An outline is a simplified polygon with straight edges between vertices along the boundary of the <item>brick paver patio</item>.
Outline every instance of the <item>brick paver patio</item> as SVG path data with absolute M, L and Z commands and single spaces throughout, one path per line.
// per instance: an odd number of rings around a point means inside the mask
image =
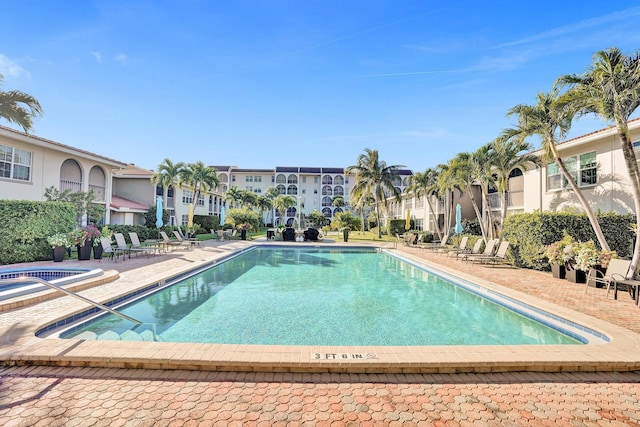
M 481 374 L 355 374 L 255 373 L 17 366 L 0 368 L 0 421 L 2 426 L 195 425 L 355 425 L 478 425 L 578 425 L 640 426 L 640 372 L 544 373 L 524 372 Z M 583 285 L 552 279 L 550 274 L 518 269 L 479 267 L 411 248 L 398 248 L 412 256 L 423 258 L 572 309 L 634 331 L 640 332 L 640 311 L 625 292 L 616 300 L 604 299 L 604 289 L 591 289 L 585 294 Z M 176 261 L 170 257 L 153 259 L 139 257 L 122 263 L 102 263 L 102 268 L 132 269 Z

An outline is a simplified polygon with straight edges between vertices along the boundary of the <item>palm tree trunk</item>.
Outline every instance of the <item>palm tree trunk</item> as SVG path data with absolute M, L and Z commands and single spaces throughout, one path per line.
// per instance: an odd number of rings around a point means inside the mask
M 560 170 L 563 176 L 569 183 L 575 195 L 582 205 L 593 229 L 602 250 L 611 251 L 602 231 L 599 223 L 590 205 L 567 170 L 554 145 L 552 147 L 553 154 Z M 638 209 L 640 201 L 640 187 L 638 193 L 639 196 L 636 201 L 636 209 Z
M 640 259 L 640 171 L 630 138 L 629 137 L 627 127 L 620 124 L 618 127 L 619 136 L 621 140 L 622 149 L 628 173 L 631 179 L 632 188 L 634 200 L 634 204 L 636 219 L 636 239 L 631 262 L 630 270 L 636 272 L 638 267 L 638 263 Z
M 379 209 L 379 203 L 376 199 L 376 215 L 378 234 L 378 238 L 381 239 L 381 221 Z
M 487 235 L 485 227 L 483 223 L 480 211 L 478 207 L 474 196 L 471 190 L 471 187 L 467 187 L 467 192 L 469 196 L 473 206 L 475 212 L 478 219 L 481 230 L 482 235 L 484 240 L 487 241 Z
M 438 225 L 437 217 L 433 208 L 433 206 L 430 200 L 430 196 L 426 196 L 426 198 L 427 204 L 432 215 L 434 219 L 435 225 L 435 230 L 438 236 L 438 239 L 441 240 L 442 236 L 441 231 Z
M 489 239 L 493 239 L 495 234 L 495 230 L 493 218 L 492 208 L 488 194 L 484 185 L 481 188 L 482 194 L 487 210 L 487 225 L 488 235 Z

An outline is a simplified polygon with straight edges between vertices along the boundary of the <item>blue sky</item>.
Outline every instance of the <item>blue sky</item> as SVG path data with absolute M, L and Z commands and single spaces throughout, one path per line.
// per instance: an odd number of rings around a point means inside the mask
M 26 0 L 3 3 L 0 31 L 0 71 L 5 77 L 3 90 L 19 89 L 37 97 L 44 109 L 44 116 L 36 121 L 33 134 L 153 170 L 166 157 L 178 161 L 257 168 L 281 166 L 350 166 L 366 148 L 378 149 L 383 160 L 419 171 L 444 163 L 461 151 L 473 151 L 494 138 L 511 123 L 505 114 L 513 105 L 534 103 L 536 93 L 549 90 L 557 76 L 582 72 L 591 64 L 594 52 L 615 46 L 628 54 L 640 48 L 640 7 L 636 1 L 601 2 L 513 1 L 472 2 L 464 1 L 278 1 L 133 0 L 73 1 Z M 603 128 L 606 123 L 587 117 L 573 124 L 572 137 Z

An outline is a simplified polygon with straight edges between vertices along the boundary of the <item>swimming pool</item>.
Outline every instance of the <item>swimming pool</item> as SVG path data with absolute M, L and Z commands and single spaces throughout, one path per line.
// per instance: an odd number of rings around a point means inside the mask
M 143 299 L 122 307 L 120 311 L 152 326 L 161 341 L 242 344 L 399 346 L 438 345 L 581 344 L 594 339 L 590 332 L 543 312 L 492 293 L 471 283 L 447 277 L 443 273 L 409 263 L 397 257 L 371 250 L 354 249 L 344 250 L 313 248 L 259 247 L 172 285 Z M 132 324 L 111 315 L 94 319 L 87 325 L 77 326 L 59 335 L 66 338 L 94 336 L 99 339 L 137 339 L 130 331 Z
M 69 268 L 40 266 L 41 267 L 24 267 L 0 270 L 0 280 L 6 281 L 11 280 L 11 283 L 4 283 L 0 285 L 0 301 L 7 300 L 15 297 L 50 289 L 50 288 L 34 281 L 29 281 L 28 277 L 35 277 L 49 282 L 58 286 L 63 286 L 81 281 L 90 278 L 101 276 L 105 272 L 101 269 L 75 268 Z

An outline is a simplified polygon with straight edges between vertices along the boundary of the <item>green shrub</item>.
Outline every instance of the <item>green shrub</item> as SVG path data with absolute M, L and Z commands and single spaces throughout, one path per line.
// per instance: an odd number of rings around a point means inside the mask
M 534 213 L 516 214 L 506 218 L 502 232 L 502 238 L 512 243 L 511 252 L 517 266 L 547 271 L 551 268 L 544 253 L 544 247 L 562 239 L 565 231 L 576 241 L 585 242 L 590 240 L 598 241 L 586 215 L 582 214 L 559 212 Z M 629 214 L 623 215 L 612 213 L 598 214 L 598 219 L 606 239 L 611 249 L 616 251 L 619 257 L 624 258 L 630 256 L 631 242 L 634 236 L 631 226 L 635 223 L 635 217 Z
M 52 259 L 52 250 L 46 238 L 59 233 L 68 233 L 76 227 L 75 217 L 76 209 L 73 204 L 65 202 L 49 202 L 14 200 L 0 200 L 0 254 L 0 264 L 9 264 Z

